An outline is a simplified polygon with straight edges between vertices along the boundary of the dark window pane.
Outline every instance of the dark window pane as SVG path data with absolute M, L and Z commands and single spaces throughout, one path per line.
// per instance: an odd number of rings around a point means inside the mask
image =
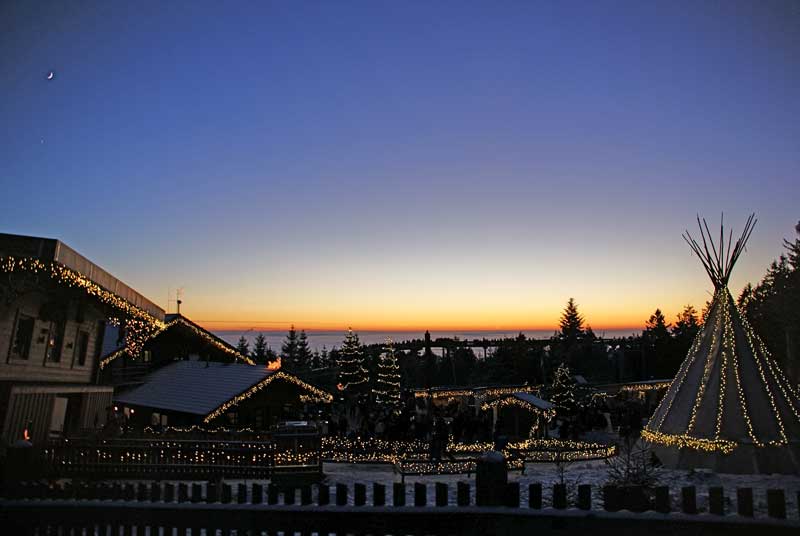
M 15 335 L 13 351 L 16 356 L 23 359 L 28 359 L 31 345 L 34 327 L 34 318 L 24 315 L 20 315 L 18 321 Z

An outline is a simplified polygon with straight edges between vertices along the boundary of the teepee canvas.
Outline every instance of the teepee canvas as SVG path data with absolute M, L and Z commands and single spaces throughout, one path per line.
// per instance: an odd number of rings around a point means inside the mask
M 732 233 L 728 234 L 727 248 L 722 224 L 719 241 L 714 240 L 705 222 L 698 219 L 702 244 L 694 240 L 688 232 L 683 235 L 713 281 L 715 292 L 703 329 L 698 334 L 669 388 L 642 433 L 644 439 L 655 444 L 655 451 L 666 466 L 678 468 L 706 468 L 725 473 L 800 473 L 800 394 L 797 387 L 790 383 L 737 307 L 727 287 L 731 270 L 743 250 L 756 222 L 751 215 L 739 240 L 731 247 Z

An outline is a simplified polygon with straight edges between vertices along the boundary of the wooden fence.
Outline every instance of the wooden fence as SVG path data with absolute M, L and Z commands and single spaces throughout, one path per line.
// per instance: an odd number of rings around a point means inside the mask
M 67 488 L 37 484 L 21 485 L 9 491 L 0 504 L 0 521 L 10 534 L 103 534 L 122 534 L 153 535 L 158 534 L 188 536 L 227 534 L 247 535 L 302 534 L 473 534 L 477 535 L 557 532 L 563 535 L 582 534 L 588 531 L 612 531 L 616 534 L 717 534 L 729 536 L 767 530 L 772 534 L 799 534 L 798 512 L 787 512 L 784 490 L 767 489 L 768 515 L 755 515 L 752 488 L 736 489 L 736 512 L 727 512 L 724 489 L 709 488 L 708 513 L 698 513 L 696 488 L 682 487 L 679 505 L 671 505 L 668 487 L 657 488 L 651 511 L 636 513 L 619 510 L 620 489 L 612 487 L 602 488 L 603 510 L 592 510 L 592 488 L 587 485 L 579 486 L 573 499 L 562 484 L 553 485 L 551 507 L 543 508 L 543 487 L 539 484 L 530 484 L 526 504 L 521 504 L 519 483 L 508 483 L 498 506 L 475 505 L 469 483 L 459 482 L 453 491 L 446 483 L 435 483 L 431 502 L 426 484 L 416 483 L 410 491 L 405 484 L 395 482 L 391 488 L 377 482 L 370 486 L 371 498 L 368 502 L 367 484 L 306 486 L 295 488 L 257 483 L 232 485 L 209 482 L 208 486 L 152 482 L 148 484 L 83 485 Z

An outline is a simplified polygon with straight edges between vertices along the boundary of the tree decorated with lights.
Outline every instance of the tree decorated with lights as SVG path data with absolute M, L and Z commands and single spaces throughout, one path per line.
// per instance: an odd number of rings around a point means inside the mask
M 337 364 L 339 368 L 337 388 L 346 396 L 361 394 L 366 389 L 368 378 L 368 373 L 364 361 L 364 354 L 363 349 L 357 334 L 352 331 L 352 329 L 348 329 L 348 332 L 342 345 L 338 352 L 338 359 Z
M 737 243 L 732 246 L 732 232 L 726 237 L 721 223 L 718 241 L 712 236 L 705 221 L 698 220 L 702 242 L 698 243 L 687 231 L 683 237 L 699 259 L 714 285 L 715 290 L 703 328 L 698 334 L 666 393 L 642 432 L 642 438 L 656 444 L 658 457 L 669 467 L 682 468 L 704 467 L 720 472 L 743 473 L 800 473 L 800 393 L 783 373 L 734 301 L 727 287 L 732 269 L 743 250 L 756 222 L 751 214 Z
M 400 398 L 401 374 L 399 365 L 392 340 L 387 338 L 387 344 L 379 358 L 376 374 L 375 384 L 372 391 L 377 404 L 388 406 L 395 406 L 399 404 Z
M 554 405 L 557 417 L 562 418 L 568 418 L 573 416 L 577 413 L 578 405 L 576 394 L 575 383 L 573 379 L 569 367 L 562 362 L 555 371 L 552 383 L 549 387 L 548 392 L 549 401 Z

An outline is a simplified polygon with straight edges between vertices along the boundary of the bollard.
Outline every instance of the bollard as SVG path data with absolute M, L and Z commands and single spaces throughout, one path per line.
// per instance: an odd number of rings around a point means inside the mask
M 737 488 L 737 509 L 738 515 L 745 517 L 753 517 L 754 513 L 753 504 L 753 495 L 752 488 Z
M 470 506 L 470 488 L 469 483 L 465 482 L 457 482 L 457 506 Z
M 373 483 L 373 506 L 385 506 L 386 502 L 386 489 L 385 485 L 377 483 Z
M 427 489 L 425 483 L 414 483 L 414 506 L 418 507 L 422 507 L 426 506 L 427 500 Z
M 231 503 L 232 497 L 232 490 L 230 485 L 223 482 L 221 490 L 221 502 L 225 504 Z
M 506 485 L 508 481 L 507 472 L 507 464 L 504 455 L 500 452 L 492 451 L 481 456 L 478 460 L 476 466 L 476 506 L 502 506 L 504 497 Z
M 330 487 L 326 484 L 318 484 L 318 502 L 317 500 L 319 506 L 326 506 L 330 504 Z
M 310 485 L 306 485 L 301 487 L 301 505 L 308 505 L 312 504 L 312 491 Z
M 170 483 L 166 483 L 164 486 L 164 491 L 163 498 L 165 503 L 170 503 L 174 502 L 175 498 L 175 488 L 174 484 Z
M 217 503 L 219 500 L 219 494 L 218 487 L 216 482 L 208 481 L 206 488 L 206 503 Z
M 182 503 L 188 501 L 189 499 L 188 491 L 188 487 L 186 483 L 179 483 L 178 492 L 178 501 Z
M 285 488 L 284 489 L 284 505 L 295 505 L 296 492 L 294 487 L 290 486 Z
M 617 487 L 612 485 L 607 485 L 603 487 L 603 492 L 604 508 L 606 511 L 615 512 L 620 510 L 619 497 L 619 491 Z
M 435 503 L 437 507 L 441 507 L 448 506 L 448 486 L 446 483 L 438 482 L 435 485 Z
M 397 507 L 404 506 L 406 505 L 406 488 L 404 483 L 395 482 L 393 485 L 393 505 Z
M 694 486 L 686 486 L 682 488 L 682 512 L 686 514 L 697 514 L 696 499 L 696 490 Z
M 782 519 L 786 519 L 786 509 L 785 498 L 783 489 L 767 489 L 767 496 L 768 516 L 772 518 Z
M 519 482 L 508 482 L 505 489 L 504 500 L 504 506 L 512 508 L 518 508 L 520 505 L 520 491 Z
M 366 503 L 366 486 L 362 483 L 354 483 L 354 506 L 364 506 Z
M 151 502 L 157 502 L 161 500 L 161 485 L 157 482 L 152 482 L 150 489 L 150 498 Z
M 336 484 L 336 506 L 346 506 L 348 501 L 348 487 L 344 484 Z
M 660 513 L 669 513 L 671 509 L 669 488 L 666 486 L 660 486 L 655 488 L 655 510 Z
M 567 501 L 566 484 L 554 484 L 553 489 L 553 508 L 560 509 L 567 509 Z
M 237 501 L 239 504 L 243 504 L 247 503 L 247 486 L 243 483 L 239 483 L 237 489 Z
M 278 504 L 278 487 L 274 484 L 269 482 L 267 490 L 267 501 L 269 505 L 274 505 Z
M 591 486 L 587 484 L 578 486 L 578 508 L 582 510 L 591 510 Z
M 253 483 L 252 485 L 251 500 L 252 504 L 261 504 L 263 501 L 263 485 L 257 483 Z
M 542 487 L 541 483 L 533 483 L 529 484 L 528 493 L 528 504 L 529 508 L 534 509 L 542 509 Z
M 709 513 L 716 515 L 724 515 L 724 492 L 722 487 L 714 486 L 716 487 L 709 487 Z

